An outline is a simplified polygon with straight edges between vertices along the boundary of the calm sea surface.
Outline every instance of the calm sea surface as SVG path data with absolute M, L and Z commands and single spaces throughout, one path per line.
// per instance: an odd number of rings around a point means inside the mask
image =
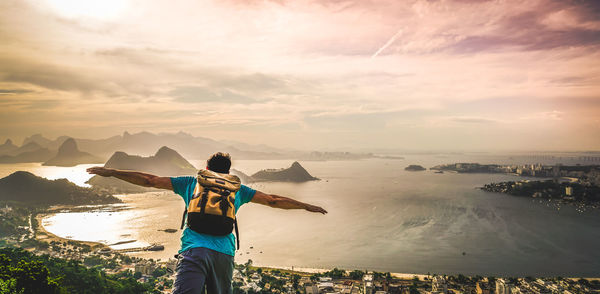
M 403 160 L 374 159 L 355 161 L 300 162 L 308 171 L 323 180 L 299 184 L 287 183 L 263 183 L 250 185 L 255 189 L 291 197 L 325 207 L 330 214 L 322 215 L 295 210 L 279 210 L 251 203 L 244 205 L 238 213 L 241 247 L 236 256 L 237 263 L 252 259 L 257 265 L 327 268 L 363 269 L 394 272 L 499 275 L 523 275 L 600 276 L 600 210 L 580 211 L 570 206 L 556 207 L 545 202 L 486 192 L 476 189 L 486 183 L 520 179 L 511 175 L 436 173 L 431 171 L 415 172 L 403 171 L 408 164 L 420 164 L 428 168 L 438 164 L 460 162 L 501 163 L 575 163 L 572 159 L 553 157 L 520 157 L 477 155 L 412 155 Z M 125 202 L 112 208 L 82 213 L 59 213 L 43 220 L 46 229 L 62 237 L 113 244 L 120 241 L 133 240 L 137 242 L 112 247 L 123 248 L 159 243 L 165 245 L 165 251 L 137 253 L 133 255 L 149 258 L 169 259 L 178 249 L 180 232 L 168 233 L 158 230 L 179 227 L 183 205 L 181 198 L 169 191 L 118 196 Z M 87 180 L 86 164 L 71 168 L 43 167 L 38 164 L 0 164 L 1 178 L 17 170 L 26 170 L 51 179 L 65 177 L 81 185 Z M 233 167 L 249 174 L 261 169 L 288 167 L 293 161 L 238 160 Z M 192 161 L 197 167 L 203 161 Z

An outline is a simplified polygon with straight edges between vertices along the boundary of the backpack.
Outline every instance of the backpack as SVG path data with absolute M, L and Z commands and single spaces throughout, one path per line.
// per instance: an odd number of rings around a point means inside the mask
M 241 187 L 240 179 L 234 175 L 219 173 L 207 170 L 199 170 L 197 177 L 197 184 L 187 207 L 184 211 L 182 220 L 181 229 L 184 227 L 186 215 L 187 215 L 187 226 L 194 231 L 203 234 L 218 236 L 224 236 L 230 234 L 235 227 L 237 246 L 239 250 L 239 235 L 235 211 L 235 199 L 236 193 Z

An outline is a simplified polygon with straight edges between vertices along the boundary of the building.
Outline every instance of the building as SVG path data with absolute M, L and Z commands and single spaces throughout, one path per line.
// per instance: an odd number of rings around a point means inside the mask
M 437 294 L 435 293 L 443 294 L 447 293 L 447 282 L 445 278 L 441 276 L 433 276 L 432 281 L 432 294 Z
M 566 188 L 565 186 L 565 195 L 568 196 L 572 196 L 573 192 L 573 188 L 571 186 L 567 186 Z
M 493 294 L 493 291 L 489 284 L 481 281 L 476 283 L 476 293 L 479 294 Z
M 369 274 L 365 274 L 363 277 L 363 293 L 366 294 L 373 294 L 374 290 L 373 277 L 373 275 Z
M 317 285 L 311 283 L 307 283 L 306 282 L 305 287 L 306 294 L 317 294 L 319 293 L 319 289 L 318 289 Z
M 151 263 L 147 262 L 140 262 L 135 265 L 135 272 L 139 272 L 144 275 L 151 275 L 154 270 L 154 266 Z
M 511 294 L 512 292 L 512 288 L 514 288 L 514 285 L 513 285 L 504 279 L 501 278 L 496 280 L 496 294 Z

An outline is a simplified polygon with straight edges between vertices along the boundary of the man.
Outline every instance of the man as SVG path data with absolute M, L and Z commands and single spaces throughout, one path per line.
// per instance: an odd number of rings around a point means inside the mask
M 186 226 L 182 234 L 175 280 L 173 294 L 186 293 L 204 293 L 204 288 L 209 293 L 233 293 L 231 284 L 233 271 L 235 250 L 235 238 L 233 234 L 222 236 L 216 236 L 198 233 Z M 186 207 L 192 198 L 197 181 L 196 177 L 189 176 L 179 177 L 162 177 L 141 172 L 117 170 L 103 167 L 93 167 L 86 170 L 90 173 L 108 177 L 114 177 L 141 186 L 171 190 L 183 197 Z M 304 209 L 310 212 L 326 214 L 326 210 L 320 207 L 298 201 L 282 196 L 264 193 L 242 185 L 235 195 L 235 213 L 244 203 L 251 202 L 261 204 L 276 208 L 287 209 Z M 229 154 L 220 152 L 211 156 L 207 161 L 206 169 L 218 173 L 228 174 L 231 166 L 231 159 Z

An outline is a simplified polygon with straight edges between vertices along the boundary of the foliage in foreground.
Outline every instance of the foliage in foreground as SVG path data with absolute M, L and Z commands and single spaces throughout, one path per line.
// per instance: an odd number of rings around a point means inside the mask
M 97 269 L 84 267 L 79 261 L 54 258 L 44 255 L 38 256 L 19 248 L 0 248 L 0 293 L 20 293 L 24 294 L 45 293 L 51 294 L 56 293 L 114 293 L 123 294 L 144 293 L 152 291 L 149 286 L 139 283 L 130 275 L 108 275 Z

